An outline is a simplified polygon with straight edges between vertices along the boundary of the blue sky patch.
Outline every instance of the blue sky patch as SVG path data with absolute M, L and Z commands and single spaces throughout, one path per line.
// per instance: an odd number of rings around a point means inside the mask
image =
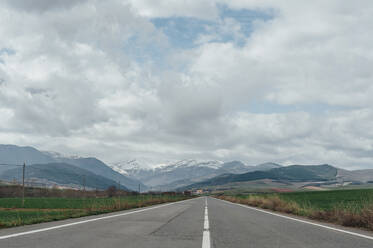
M 243 46 L 250 35 L 253 31 L 253 23 L 256 21 L 266 21 L 274 18 L 270 11 L 257 11 L 245 9 L 236 10 L 228 8 L 224 5 L 218 5 L 219 13 L 219 17 L 215 20 L 210 20 L 188 17 L 177 16 L 164 18 L 151 18 L 150 20 L 156 28 L 164 33 L 168 40 L 168 44 L 153 43 L 144 41 L 144 39 L 135 35 L 128 40 L 124 45 L 124 52 L 139 63 L 154 62 L 160 67 L 168 66 L 166 60 L 170 51 L 185 50 L 191 49 L 207 43 L 215 42 L 220 43 L 230 42 L 237 46 Z
M 138 62 L 141 63 L 145 63 L 150 61 L 155 62 L 160 62 L 164 59 L 166 52 L 164 47 L 159 46 L 159 44 L 155 44 L 150 42 L 147 42 L 142 39 L 136 35 L 134 35 L 125 43 L 123 48 L 127 55 L 134 59 Z
M 15 50 L 7 48 L 1 48 L 0 50 L 0 63 L 4 64 L 4 61 L 1 57 L 1 56 L 5 54 L 8 55 L 14 55 L 16 53 Z
M 16 53 L 15 50 L 8 48 L 3 48 L 1 49 L 0 50 L 0 55 L 6 54 L 9 55 L 14 55 Z
M 220 16 L 223 18 L 231 18 L 238 22 L 241 26 L 242 31 L 245 36 L 249 36 L 253 30 L 253 22 L 258 20 L 265 21 L 271 20 L 273 18 L 273 14 L 271 10 L 265 11 L 252 10 L 244 9 L 237 10 L 229 8 L 228 7 L 224 5 L 220 5 L 219 8 L 220 12 Z
M 258 20 L 265 21 L 270 19 L 274 16 L 270 15 L 270 11 L 266 12 L 257 11 L 245 9 L 237 10 L 231 9 L 223 5 L 219 5 L 219 19 L 212 21 L 189 17 L 152 18 L 151 21 L 160 31 L 161 29 L 169 39 L 170 44 L 175 48 L 188 49 L 199 46 L 198 39 L 204 36 L 211 36 L 211 39 L 206 42 L 233 42 L 239 46 L 244 44 L 243 38 L 249 37 L 253 30 L 253 22 Z M 241 37 L 237 37 L 233 30 L 225 29 L 224 28 L 230 18 L 234 23 L 240 27 L 239 32 Z
M 194 42 L 200 35 L 206 33 L 208 29 L 216 24 L 213 22 L 194 18 L 188 17 L 173 17 L 171 18 L 155 18 L 151 20 L 154 25 L 159 29 L 163 31 L 169 39 L 171 45 L 177 48 L 192 48 L 196 46 Z

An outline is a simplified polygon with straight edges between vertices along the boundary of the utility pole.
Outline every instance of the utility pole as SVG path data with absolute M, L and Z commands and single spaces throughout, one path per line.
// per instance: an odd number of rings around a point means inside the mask
M 121 209 L 121 198 L 120 185 L 120 181 L 118 181 L 118 187 L 119 201 L 119 209 Z
M 97 179 L 95 179 L 95 196 L 97 199 L 97 194 L 98 190 L 97 185 Z
M 23 168 L 22 183 L 22 207 L 24 207 L 24 203 L 25 189 L 25 169 L 26 165 L 24 161 Z
M 86 177 L 87 176 L 83 175 L 83 188 L 84 198 L 86 194 L 85 195 L 86 189 Z

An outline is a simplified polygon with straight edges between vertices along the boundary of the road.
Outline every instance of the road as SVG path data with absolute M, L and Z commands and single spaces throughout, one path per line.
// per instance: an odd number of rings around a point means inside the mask
M 195 199 L 169 204 L 165 204 L 141 209 L 125 211 L 103 215 L 80 218 L 0 230 L 0 248 L 18 247 L 57 248 L 73 247 L 86 248 L 103 247 L 107 248 L 114 247 L 159 248 L 175 247 L 179 248 L 188 247 L 216 248 L 251 247 L 255 248 L 268 247 L 283 247 L 290 248 L 294 247 L 351 248 L 369 248 L 373 247 L 373 233 L 352 229 L 343 228 L 326 224 L 314 224 L 295 219 L 279 216 L 223 201 L 211 198 L 200 197 Z

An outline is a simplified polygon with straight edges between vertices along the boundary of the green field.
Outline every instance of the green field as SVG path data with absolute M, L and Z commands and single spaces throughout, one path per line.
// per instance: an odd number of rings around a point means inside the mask
M 36 198 L 26 198 L 24 207 L 22 209 L 22 200 L 19 198 L 0 198 L 0 228 L 31 224 L 49 221 L 65 219 L 110 212 L 157 204 L 182 200 L 187 198 L 181 195 L 172 196 L 164 195 L 142 195 L 140 196 L 127 196 L 119 198 Z
M 373 189 L 357 189 L 355 190 L 340 190 L 324 191 L 302 192 L 298 192 L 286 193 L 278 194 L 280 198 L 289 201 L 294 201 L 302 207 L 306 207 L 323 210 L 331 210 L 334 208 L 344 208 L 349 209 L 354 208 L 357 210 L 362 208 L 368 205 L 373 205 Z

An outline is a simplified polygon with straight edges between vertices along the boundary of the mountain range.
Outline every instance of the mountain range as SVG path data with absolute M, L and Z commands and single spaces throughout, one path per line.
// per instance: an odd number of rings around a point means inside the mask
M 309 185 L 329 185 L 360 184 L 373 183 L 373 169 L 349 171 L 325 164 L 321 165 L 298 165 L 284 166 L 274 163 L 265 163 L 254 166 L 238 161 L 225 162 L 214 160 L 196 160 L 192 159 L 166 163 L 154 166 L 150 166 L 151 162 L 134 159 L 122 162 L 107 164 L 96 158 L 70 157 L 54 152 L 48 152 L 40 151 L 32 147 L 23 147 L 12 145 L 0 145 L 0 179 L 9 181 L 14 180 L 20 181 L 22 176 L 21 165 L 26 161 L 26 179 L 41 182 L 50 185 L 61 185 L 71 187 L 81 187 L 84 179 L 85 187 L 92 188 L 105 189 L 120 182 L 122 188 L 137 191 L 140 185 L 142 191 L 152 190 L 161 191 L 193 189 L 213 187 L 230 188 L 225 185 L 247 185 L 252 184 L 259 187 L 278 185 L 283 186 L 291 185 L 298 188 Z
M 31 147 L 23 147 L 12 145 L 0 145 L 0 174 L 0 179 L 7 180 L 20 180 L 22 174 L 18 165 L 27 164 L 26 174 L 31 180 L 42 181 L 48 184 L 69 185 L 82 185 L 84 176 L 88 187 L 97 188 L 104 189 L 111 185 L 117 185 L 119 181 L 123 189 L 134 190 L 138 190 L 139 184 L 143 190 L 147 189 L 145 185 L 135 179 L 122 174 L 116 171 L 101 161 L 95 158 L 69 157 L 53 152 L 43 152 Z
M 117 182 L 115 181 L 80 168 L 69 164 L 63 163 L 49 163 L 45 164 L 36 164 L 28 165 L 25 171 L 25 177 L 30 184 L 30 179 L 33 185 L 41 185 L 51 183 L 58 185 L 61 185 L 74 188 L 80 188 L 84 187 L 94 189 L 106 189 L 113 185 L 117 186 Z M 18 166 L 5 171 L 0 175 L 3 180 L 11 181 L 15 179 L 19 182 L 21 181 L 22 173 L 22 167 Z M 122 189 L 129 189 L 122 186 Z
M 144 183 L 152 189 L 159 190 L 171 190 L 208 179 L 222 174 L 231 173 L 238 174 L 253 171 L 263 171 L 280 167 L 282 166 L 274 163 L 267 163 L 254 166 L 245 165 L 245 164 L 239 161 L 223 162 L 214 160 L 208 161 L 189 159 L 191 160 L 183 160 L 172 163 L 164 164 L 151 168 L 147 167 L 143 167 L 135 160 L 130 160 L 127 162 L 118 163 L 112 166 L 112 168 L 138 180 Z
M 291 182 L 306 182 L 325 181 L 336 180 L 338 169 L 329 165 L 317 165 L 309 166 L 295 165 L 283 167 L 274 168 L 266 171 L 254 171 L 241 174 L 225 174 L 197 183 L 187 186 L 187 188 L 202 188 L 208 186 L 222 185 L 230 183 L 239 182 L 243 182 L 259 180 L 267 179 L 272 180 L 279 180 Z
M 373 183 L 373 169 L 358 170 L 352 171 L 340 169 L 327 164 L 323 164 L 321 165 L 294 165 L 286 166 L 259 171 L 260 170 L 239 174 L 234 174 L 230 173 L 224 174 L 205 180 L 179 188 L 178 190 L 185 190 L 205 188 L 210 188 L 218 185 L 220 188 L 227 189 L 233 185 L 241 187 L 241 189 L 245 183 L 245 187 L 254 186 L 258 188 L 273 187 L 277 186 L 289 188 L 294 188 L 311 187 L 314 189 L 320 186 L 327 187 L 336 187 L 340 186 L 368 184 Z M 317 188 L 321 190 L 323 188 Z

